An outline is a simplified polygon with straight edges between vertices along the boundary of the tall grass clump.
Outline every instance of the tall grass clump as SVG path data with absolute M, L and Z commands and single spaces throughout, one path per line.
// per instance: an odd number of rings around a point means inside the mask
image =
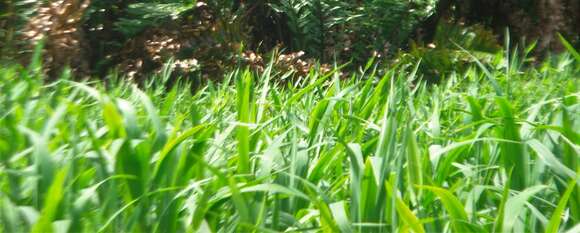
M 577 232 L 580 227 L 579 154 L 580 148 L 579 57 L 564 55 L 549 59 L 537 68 L 529 68 L 526 58 L 500 53 L 493 61 L 452 74 L 439 84 L 426 85 L 418 71 L 421 64 L 399 64 L 389 69 L 379 69 L 371 63 L 345 80 L 340 77 L 338 69 L 324 74 L 313 71 L 291 82 L 276 82 L 287 75 L 270 68 L 259 74 L 240 67 L 226 76 L 220 85 L 210 83 L 192 94 L 186 81 L 178 82 L 170 88 L 157 81 L 137 87 L 112 76 L 106 82 L 72 82 L 67 72 L 56 82 L 44 83 L 37 61 L 27 69 L 11 66 L 0 69 L 0 232 L 358 232 Z

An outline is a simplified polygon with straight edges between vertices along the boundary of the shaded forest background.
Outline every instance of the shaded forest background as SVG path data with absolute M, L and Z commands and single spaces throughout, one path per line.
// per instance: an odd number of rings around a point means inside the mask
M 1 0 L 0 5 L 0 34 L 1 58 L 3 62 L 16 62 L 25 64 L 30 58 L 36 44 L 42 40 L 46 73 L 55 78 L 68 66 L 79 76 L 104 76 L 112 71 L 137 79 L 172 68 L 175 75 L 196 77 L 204 79 L 218 79 L 231 65 L 243 63 L 260 71 L 271 59 L 280 69 L 293 70 L 298 74 L 307 72 L 314 67 L 324 70 L 331 64 L 349 63 L 353 68 L 362 65 L 371 57 L 392 61 L 420 58 L 425 61 L 421 71 L 433 78 L 440 78 L 446 71 L 471 61 L 459 52 L 462 47 L 472 52 L 482 59 L 491 59 L 494 53 L 507 45 L 513 49 L 534 48 L 535 57 L 541 59 L 563 49 L 557 36 L 561 34 L 577 48 L 580 44 L 580 0 L 413 0 L 409 1 L 393 0 L 217 0 L 211 1 L 157 0 L 69 0 L 51 1 L 29 0 Z

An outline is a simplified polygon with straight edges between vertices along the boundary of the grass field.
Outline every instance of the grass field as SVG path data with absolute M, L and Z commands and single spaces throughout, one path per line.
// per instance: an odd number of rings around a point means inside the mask
M 26 69 L 3 66 L 0 71 L 0 232 L 375 232 L 580 232 L 579 154 L 580 150 L 580 64 L 574 56 L 566 55 L 552 59 L 534 68 L 524 68 L 524 59 L 507 59 L 499 54 L 495 61 L 453 74 L 440 84 L 428 85 L 415 73 L 418 64 L 401 64 L 389 69 L 376 69 L 370 64 L 346 80 L 337 78 L 336 72 L 323 75 L 315 72 L 289 83 L 276 82 L 285 75 L 269 69 L 260 75 L 241 69 L 231 72 L 222 84 L 209 84 L 192 95 L 186 82 L 167 88 L 160 84 L 166 77 L 155 77 L 155 82 L 140 87 L 109 77 L 107 82 L 73 82 L 65 73 L 58 82 L 44 83 L 37 63 Z

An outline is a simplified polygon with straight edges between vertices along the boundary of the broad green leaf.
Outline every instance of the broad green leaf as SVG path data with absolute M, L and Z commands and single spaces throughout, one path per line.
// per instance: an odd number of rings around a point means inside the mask
M 499 112 L 502 117 L 502 123 L 501 127 L 498 127 L 498 131 L 499 137 L 505 140 L 513 141 L 519 143 L 513 143 L 501 142 L 501 158 L 503 162 L 503 165 L 506 170 L 513 170 L 510 183 L 512 189 L 521 190 L 525 189 L 529 182 L 529 159 L 524 147 L 520 142 L 522 141 L 520 135 L 520 127 L 516 124 L 516 120 L 511 105 L 506 98 L 498 98 L 495 100 L 499 107 Z
M 57 172 L 53 181 L 47 193 L 46 199 L 38 220 L 34 225 L 31 231 L 35 233 L 49 232 L 53 232 L 53 228 L 52 223 L 55 218 L 62 200 L 64 196 L 65 187 L 64 187 L 68 170 L 68 168 L 63 168 Z
M 348 233 L 353 232 L 352 227 L 351 229 L 351 224 L 347 215 L 346 212 L 345 202 L 341 201 L 342 202 L 337 202 L 330 204 L 330 209 L 334 218 L 335 221 L 338 226 L 343 233 Z
M 407 133 L 406 137 L 407 139 L 406 143 L 407 161 L 407 173 L 409 178 L 410 184 L 414 187 L 423 185 L 423 169 L 422 164 L 421 153 L 419 147 L 417 143 L 416 137 L 412 129 L 408 125 L 407 129 Z M 416 194 L 419 195 L 419 193 Z

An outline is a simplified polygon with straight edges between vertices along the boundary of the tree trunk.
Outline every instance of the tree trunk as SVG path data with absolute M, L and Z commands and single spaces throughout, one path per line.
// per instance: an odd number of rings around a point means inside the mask
M 504 33 L 506 28 L 509 28 L 511 36 L 514 40 L 525 38 L 529 41 L 534 40 L 538 40 L 538 51 L 559 51 L 563 49 L 557 37 L 558 32 L 562 34 L 571 41 L 578 41 L 580 30 L 580 4 L 578 0 L 488 0 L 484 1 L 478 0 L 468 0 L 464 1 L 452 0 L 440 0 L 433 15 L 429 17 L 420 25 L 419 30 L 424 34 L 416 33 L 415 38 L 427 43 L 433 40 L 437 25 L 440 20 L 448 16 L 452 19 L 469 24 L 481 24 L 486 26 L 493 30 L 501 38 Z

